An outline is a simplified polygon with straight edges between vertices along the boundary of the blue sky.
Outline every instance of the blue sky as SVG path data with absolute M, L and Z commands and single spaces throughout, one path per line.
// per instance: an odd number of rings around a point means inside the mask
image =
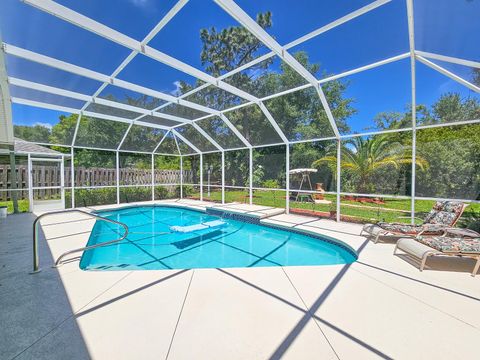
M 0 21 L 2 38 L 6 42 L 107 74 L 112 72 L 131 51 L 120 46 L 44 13 L 17 0 L 2 0 L 0 6 Z M 408 51 L 407 25 L 404 0 L 395 0 L 384 6 L 292 49 L 307 51 L 312 62 L 320 63 L 327 73 L 338 73 Z M 415 5 L 416 22 L 415 31 L 417 49 L 480 61 L 480 46 L 476 46 L 480 29 L 480 0 L 449 0 L 416 0 Z M 255 17 L 257 13 L 271 10 L 273 15 L 273 27 L 267 31 L 282 45 L 299 37 L 371 2 L 367 0 L 340 1 L 336 0 L 298 0 L 294 2 L 287 0 L 236 0 L 250 16 Z M 371 125 L 373 116 L 380 111 L 402 111 L 410 100 L 409 62 L 407 60 L 350 77 L 347 95 L 356 99 L 354 106 L 359 112 L 351 121 L 352 130 L 359 131 Z M 220 29 L 238 24 L 211 0 L 191 0 L 149 45 L 202 70 L 200 55 L 202 44 L 199 38 L 199 29 L 213 27 Z M 57 0 L 62 4 L 141 41 L 174 4 L 175 0 Z M 179 80 L 195 83 L 194 78 L 143 56 L 138 56 L 120 73 L 119 78 L 168 93 L 174 93 Z M 9 75 L 92 95 L 100 84 L 94 81 L 8 56 L 7 61 Z M 417 77 L 422 86 L 417 86 L 419 102 L 430 104 L 446 91 L 460 91 L 465 97 L 474 94 L 445 77 L 419 66 Z M 55 123 L 59 113 L 13 105 L 14 120 L 16 124 Z M 470 69 L 454 66 L 450 69 L 468 78 Z M 278 71 L 278 67 L 272 65 L 272 71 Z M 115 94 L 121 94 L 121 90 L 116 89 Z M 63 103 L 61 99 L 54 99 L 59 103 Z

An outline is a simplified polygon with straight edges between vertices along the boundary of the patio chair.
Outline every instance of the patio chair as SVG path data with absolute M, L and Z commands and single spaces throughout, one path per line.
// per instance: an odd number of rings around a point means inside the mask
M 421 260 L 419 270 L 423 271 L 427 260 L 429 256 L 441 255 L 446 256 L 457 256 L 477 259 L 471 274 L 474 277 L 480 268 L 480 234 L 476 233 L 477 237 L 464 237 L 457 235 L 450 236 L 446 235 L 440 236 L 421 236 L 417 238 L 402 238 L 398 240 L 394 250 L 394 255 L 396 255 L 398 250 L 400 250 Z
M 464 203 L 451 201 L 437 201 L 434 205 L 432 209 L 427 215 L 422 224 L 418 225 L 413 225 L 402 223 L 391 223 L 381 222 L 374 224 L 365 224 L 360 234 L 367 233 L 370 237 L 374 237 L 373 242 L 377 243 L 380 237 L 396 238 L 411 237 L 416 237 L 422 235 L 440 235 L 444 233 L 445 229 L 454 227 L 457 222 L 460 218 L 466 206 Z

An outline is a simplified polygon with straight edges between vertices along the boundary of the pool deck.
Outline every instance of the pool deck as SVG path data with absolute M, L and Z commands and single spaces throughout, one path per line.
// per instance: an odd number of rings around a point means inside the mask
M 392 242 L 373 243 L 359 236 L 361 225 L 283 214 L 262 218 L 263 222 L 306 230 L 341 240 L 359 253 L 358 262 L 348 265 L 293 267 L 137 271 L 81 271 L 76 260 L 55 269 L 51 267 L 53 260 L 65 251 L 85 245 L 95 220 L 79 214 L 56 215 L 42 220 L 43 233 L 40 240 L 41 273 L 29 275 L 32 263 L 32 224 L 36 214 L 19 214 L 0 221 L 0 359 L 281 359 L 363 359 L 384 358 L 407 359 L 478 359 L 480 352 L 480 276 L 469 276 L 474 263 L 471 259 L 441 258 L 429 259 L 425 272 L 419 272 L 416 262 L 406 256 L 392 255 L 394 246 Z M 199 209 L 218 205 L 206 202 L 187 200 L 167 203 Z M 269 211 L 239 204 L 226 206 L 238 212 L 262 212 Z

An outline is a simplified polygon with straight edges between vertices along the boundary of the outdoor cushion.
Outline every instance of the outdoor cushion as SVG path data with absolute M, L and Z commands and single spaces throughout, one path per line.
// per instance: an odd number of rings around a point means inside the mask
M 438 224 L 448 226 L 454 223 L 455 219 L 457 218 L 457 214 L 452 212 L 440 211 L 438 211 L 432 217 L 428 223 L 429 224 Z
M 432 209 L 427 215 L 424 220 L 424 224 L 444 224 L 442 225 L 450 226 L 455 223 L 455 222 L 463 210 L 464 204 L 460 202 L 444 201 L 437 201 L 434 205 Z
M 442 211 L 451 212 L 452 212 L 458 215 L 460 213 L 464 206 L 464 204 L 460 202 L 445 201 L 443 205 L 443 207 Z
M 438 211 L 438 210 L 434 209 L 436 208 L 434 207 L 429 212 L 425 218 L 423 223 L 426 224 L 431 223 L 432 219 L 434 218 Z
M 380 222 L 376 225 L 387 231 L 394 233 L 397 233 L 413 235 L 419 234 L 420 232 L 424 231 L 424 233 L 439 235 L 443 234 L 444 228 L 442 225 L 434 226 L 429 226 L 425 227 L 424 225 L 413 225 L 401 223 L 390 223 Z
M 480 254 L 480 238 L 465 238 L 436 236 L 432 237 L 423 237 L 423 236 L 416 239 L 418 241 L 423 244 L 442 252 L 474 253 Z
M 450 201 L 436 201 L 432 209 L 438 211 L 442 211 L 453 212 L 457 213 L 463 208 L 463 204 L 462 202 Z

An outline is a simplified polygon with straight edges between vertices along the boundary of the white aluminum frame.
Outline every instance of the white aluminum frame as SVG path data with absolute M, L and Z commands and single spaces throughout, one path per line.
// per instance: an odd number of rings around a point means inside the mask
M 415 198 L 416 186 L 415 188 L 416 180 L 416 128 L 417 124 L 416 115 L 416 69 L 415 46 L 414 25 L 413 8 L 413 0 L 406 0 L 409 41 L 411 76 L 412 116 L 412 154 L 411 177 L 411 224 L 415 225 Z
M 249 189 L 249 203 L 253 204 L 253 190 L 273 190 L 253 187 L 253 149 L 282 145 L 286 147 L 286 188 L 277 190 L 286 191 L 286 208 L 289 212 L 290 174 L 290 145 L 298 143 L 337 140 L 336 192 L 329 192 L 336 195 L 337 222 L 341 216 L 340 195 L 374 196 L 411 199 L 411 220 L 414 221 L 416 199 L 435 200 L 439 198 L 416 197 L 415 191 L 416 175 L 416 132 L 420 129 L 471 124 L 480 124 L 480 119 L 447 123 L 417 126 L 416 113 L 416 61 L 420 62 L 474 91 L 480 94 L 480 87 L 455 74 L 432 61 L 436 60 L 480 69 L 480 62 L 416 50 L 415 45 L 413 0 L 406 0 L 409 43 L 409 51 L 386 59 L 319 80 L 312 76 L 287 50 L 345 23 L 387 4 L 392 0 L 377 0 L 311 32 L 283 46 L 279 44 L 232 0 L 214 0 L 219 6 L 267 46 L 271 51 L 227 73 L 215 78 L 191 66 L 148 46 L 149 42 L 187 4 L 188 0 L 179 0 L 141 42 L 50 0 L 21 0 L 26 3 L 70 23 L 130 49 L 130 53 L 110 76 L 2 42 L 2 52 L 102 82 L 102 84 L 92 96 L 9 76 L 8 81 L 12 85 L 67 97 L 86 102 L 81 109 L 77 109 L 15 97 L 11 98 L 14 103 L 71 113 L 78 115 L 72 143 L 68 145 L 41 143 L 37 144 L 62 146 L 70 149 L 71 167 L 71 187 L 64 187 L 64 174 L 62 170 L 62 199 L 65 188 L 72 189 L 72 207 L 76 206 L 74 189 L 116 187 L 117 203 L 120 203 L 120 188 L 139 186 L 152 188 L 152 200 L 155 200 L 155 155 L 180 156 L 180 184 L 157 184 L 161 185 L 180 185 L 180 197 L 183 198 L 183 156 L 200 155 L 200 197 L 203 201 L 203 154 L 220 152 L 222 161 L 222 203 L 225 203 L 225 188 Z M 322 84 L 410 57 L 411 68 L 412 122 L 411 127 L 400 129 L 365 132 L 358 134 L 340 134 L 326 98 L 322 90 Z M 412 133 L 411 195 L 399 196 L 375 194 L 350 194 L 341 191 L 341 141 L 349 138 L 399 132 L 408 131 Z M 289 141 L 275 119 L 264 105 L 264 101 L 311 87 L 315 89 L 324 108 L 335 136 L 329 137 Z M 226 78 L 276 55 L 307 80 L 307 84 L 261 98 L 256 97 L 223 81 Z M 117 75 L 137 56 L 146 56 L 206 82 L 204 84 L 178 97 L 163 93 L 143 86 L 118 79 Z M 83 148 L 116 152 L 116 186 L 75 186 L 74 148 Z M 130 124 L 116 149 L 109 149 L 78 146 L 76 140 L 82 115 Z M 250 105 L 258 105 L 282 141 L 281 143 L 252 145 L 229 120 L 227 116 L 229 112 Z M 119 156 L 120 152 L 151 154 L 151 184 L 119 185 Z M 249 149 L 249 187 L 225 186 L 225 151 Z M 247 100 L 244 104 L 220 111 L 185 100 L 190 95 L 209 86 L 214 86 Z M 100 98 L 100 94 L 109 84 L 167 101 L 154 109 L 150 110 Z M 167 131 L 151 152 L 124 150 L 120 149 L 134 124 Z M 220 146 L 217 141 L 200 127 L 196 122 L 217 115 L 245 146 L 233 149 Z M 202 152 L 175 129 L 190 123 L 200 135 L 209 141 L 216 150 Z M 207 113 L 204 117 L 192 120 L 159 112 L 164 107 L 176 104 Z M 139 113 L 138 117 L 130 119 L 85 110 L 93 103 Z M 172 135 L 179 154 L 160 154 L 156 152 L 168 135 Z M 179 124 L 171 127 L 141 121 L 146 115 L 176 122 Z M 182 153 L 177 139 L 182 140 L 193 152 Z M 33 199 L 33 189 L 30 177 L 29 198 Z M 30 170 L 33 152 L 28 155 Z M 460 199 L 466 202 L 480 202 L 474 200 Z M 64 155 L 60 163 L 64 166 Z
M 28 178 L 29 208 L 30 212 L 34 212 L 34 190 L 60 189 L 60 193 L 61 197 L 59 201 L 62 210 L 65 206 L 65 196 L 64 159 L 65 161 L 63 153 L 60 157 L 40 157 L 40 155 L 32 155 L 30 152 L 27 156 L 28 166 L 27 164 Z M 33 181 L 33 162 L 45 162 L 60 163 L 60 186 L 34 186 Z

